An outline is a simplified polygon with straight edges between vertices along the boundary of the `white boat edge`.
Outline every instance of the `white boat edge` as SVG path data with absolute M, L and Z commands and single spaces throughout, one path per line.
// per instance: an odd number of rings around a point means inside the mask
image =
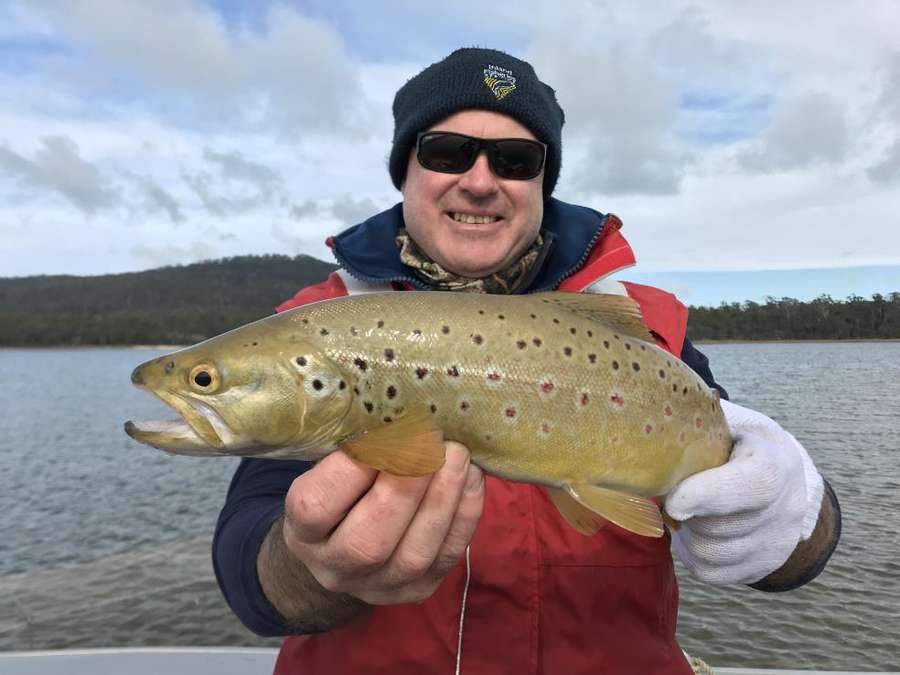
M 162 673 L 169 675 L 270 675 L 279 650 L 272 648 L 219 647 L 135 647 L 131 648 L 75 649 L 32 651 L 0 652 L 0 671 L 5 675 L 155 675 Z M 900 672 L 795 670 L 713 667 L 713 675 L 900 675 Z

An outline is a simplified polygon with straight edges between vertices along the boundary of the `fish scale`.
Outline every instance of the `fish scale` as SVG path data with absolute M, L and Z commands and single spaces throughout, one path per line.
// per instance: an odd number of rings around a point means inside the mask
M 544 485 L 564 516 L 584 533 L 595 532 L 605 518 L 642 534 L 662 534 L 658 509 L 645 499 L 664 495 L 684 477 L 725 462 L 732 444 L 715 391 L 680 360 L 656 346 L 633 301 L 625 297 L 558 293 L 512 296 L 433 292 L 406 292 L 362 295 L 320 302 L 259 321 L 138 367 L 131 379 L 152 391 L 182 414 L 186 421 L 168 428 L 159 423 L 125 425 L 135 439 L 174 452 L 314 459 L 338 448 L 366 464 L 407 476 L 435 471 L 443 461 L 442 437 L 466 444 L 476 465 L 502 478 Z

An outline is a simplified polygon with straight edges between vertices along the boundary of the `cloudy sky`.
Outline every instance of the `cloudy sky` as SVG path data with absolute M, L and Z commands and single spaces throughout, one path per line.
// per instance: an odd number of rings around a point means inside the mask
M 764 3 L 729 2 L 457 1 L 433 4 L 404 0 L 370 3 L 334 0 L 296 2 L 168 0 L 0 0 L 0 275 L 103 274 L 247 253 L 306 253 L 330 260 L 323 239 L 399 201 L 386 172 L 393 94 L 409 77 L 459 46 L 492 46 L 526 58 L 555 90 L 567 116 L 562 174 L 555 196 L 619 215 L 640 262 L 629 278 L 663 282 L 694 303 L 772 296 L 900 291 L 900 4 L 891 0 Z

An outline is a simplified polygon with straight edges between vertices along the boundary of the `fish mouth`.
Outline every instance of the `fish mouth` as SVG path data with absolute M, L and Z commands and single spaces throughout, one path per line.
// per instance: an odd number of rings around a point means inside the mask
M 175 392 L 167 391 L 152 391 L 155 395 L 181 415 L 181 419 L 177 420 L 135 422 L 130 420 L 125 423 L 124 430 L 133 439 L 144 444 L 169 452 L 180 454 L 211 455 L 221 455 L 233 436 L 225 423 L 213 409 L 199 402 L 187 399 Z

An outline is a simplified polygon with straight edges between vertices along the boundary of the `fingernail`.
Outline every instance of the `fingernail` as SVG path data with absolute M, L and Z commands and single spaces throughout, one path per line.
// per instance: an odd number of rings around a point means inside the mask
M 450 470 L 457 473 L 461 473 L 465 471 L 469 464 L 469 453 L 457 447 L 451 446 L 447 450 L 445 461 L 445 466 Z
M 481 469 L 474 465 L 470 465 L 468 469 L 468 474 L 464 492 L 471 493 L 479 492 L 483 485 L 483 473 Z

